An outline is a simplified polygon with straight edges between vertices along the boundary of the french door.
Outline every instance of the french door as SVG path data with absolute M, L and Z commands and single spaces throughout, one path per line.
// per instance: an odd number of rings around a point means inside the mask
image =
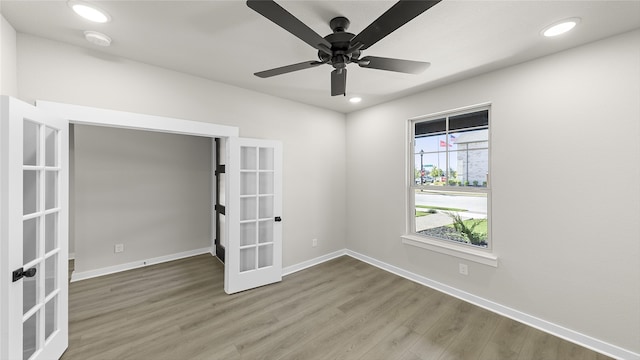
M 68 124 L 66 120 L 48 117 L 40 109 L 3 95 L 0 99 L 0 235 L 0 267 L 1 271 L 0 290 L 0 359 L 20 359 L 27 360 L 58 359 L 68 346 L 68 140 Z
M 227 141 L 226 183 L 229 200 L 226 205 L 227 239 L 225 270 L 225 291 L 229 294 L 280 281 L 282 277 L 282 220 L 281 216 L 282 206 L 282 150 L 281 143 L 276 141 L 231 137 Z

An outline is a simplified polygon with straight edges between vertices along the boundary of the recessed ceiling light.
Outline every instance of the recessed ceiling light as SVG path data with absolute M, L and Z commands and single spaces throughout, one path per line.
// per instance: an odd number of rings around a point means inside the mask
M 542 34 L 546 37 L 552 37 L 560 35 L 565 33 L 571 30 L 580 22 L 580 18 L 569 18 L 571 19 L 566 19 L 559 22 L 553 24 L 543 29 Z
M 105 47 L 110 46 L 111 42 L 112 41 L 110 37 L 102 33 L 94 31 L 86 31 L 84 32 L 86 40 L 93 44 Z
M 67 3 L 78 15 L 90 21 L 99 23 L 103 23 L 110 22 L 111 18 L 108 13 L 102 10 L 91 4 L 76 0 L 72 0 Z
M 349 100 L 349 102 L 354 103 L 358 103 L 362 101 L 362 98 L 360 97 L 351 97 Z

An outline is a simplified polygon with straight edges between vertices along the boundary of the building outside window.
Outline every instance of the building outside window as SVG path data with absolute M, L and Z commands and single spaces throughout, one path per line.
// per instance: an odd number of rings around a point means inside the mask
M 483 248 L 490 248 L 490 180 L 489 151 L 490 147 L 489 118 L 489 106 L 482 106 L 428 116 L 411 121 L 411 178 L 409 203 L 410 233 L 429 238 Z

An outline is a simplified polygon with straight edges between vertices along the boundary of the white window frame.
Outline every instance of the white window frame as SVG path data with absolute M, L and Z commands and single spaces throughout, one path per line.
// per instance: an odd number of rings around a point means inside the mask
M 406 233 L 401 236 L 403 244 L 414 246 L 495 267 L 498 267 L 498 257 L 493 251 L 494 246 L 491 231 L 492 222 L 491 217 L 491 153 L 491 103 L 484 103 L 440 112 L 412 118 L 407 121 L 408 131 L 406 171 L 407 196 L 406 207 Z M 422 122 L 455 116 L 487 109 L 489 113 L 488 138 L 489 157 L 488 166 L 488 179 L 486 187 L 472 187 L 443 185 L 436 188 L 423 185 L 416 185 L 414 177 L 414 158 L 415 124 Z M 487 219 L 488 229 L 487 248 L 449 240 L 426 236 L 415 232 L 415 189 L 423 189 L 444 192 L 448 191 L 478 193 L 485 193 L 487 197 Z

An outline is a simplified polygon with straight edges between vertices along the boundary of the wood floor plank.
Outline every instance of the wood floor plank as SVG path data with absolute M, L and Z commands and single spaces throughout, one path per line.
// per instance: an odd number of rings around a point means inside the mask
M 530 329 L 527 336 L 525 343 L 519 355 L 518 359 L 525 360 L 532 359 L 547 360 L 558 359 L 558 351 L 561 339 L 536 329 Z
M 410 350 L 424 360 L 438 359 L 444 354 L 449 345 L 457 337 L 464 327 L 468 318 L 475 315 L 479 312 L 479 308 L 464 302 L 459 302 L 457 306 L 449 309 L 445 309 L 442 315 L 434 325 L 414 344 Z
M 422 335 L 431 328 L 434 324 L 442 315 L 445 309 L 451 310 L 451 308 L 459 304 L 459 300 L 456 299 L 426 287 L 423 287 L 420 291 L 423 296 L 422 300 L 422 304 L 419 310 L 403 324 L 415 332 Z
M 494 313 L 489 312 L 488 310 L 476 308 L 478 311 L 467 318 L 466 323 L 464 327 L 447 348 L 439 360 L 470 359 L 475 359 L 483 350 L 497 326 L 498 320 Z
M 343 359 L 348 360 L 484 359 L 571 359 L 600 360 L 606 357 L 591 351 L 394 275 L 347 256 L 341 257 L 285 277 L 282 282 L 232 295 L 223 292 L 224 266 L 209 254 L 72 283 L 69 290 L 69 346 L 62 360 L 218 360 L 260 359 L 307 360 Z
M 363 360 L 392 360 L 401 358 L 415 342 L 419 339 L 420 335 L 408 327 L 406 326 L 400 326 L 390 334 L 384 338 L 363 355 L 360 359 Z
M 498 324 L 490 339 L 483 350 L 480 355 L 479 360 L 490 360 L 501 359 L 508 360 L 517 359 L 522 348 L 529 329 L 526 325 L 510 319 L 503 317 L 499 319 Z

